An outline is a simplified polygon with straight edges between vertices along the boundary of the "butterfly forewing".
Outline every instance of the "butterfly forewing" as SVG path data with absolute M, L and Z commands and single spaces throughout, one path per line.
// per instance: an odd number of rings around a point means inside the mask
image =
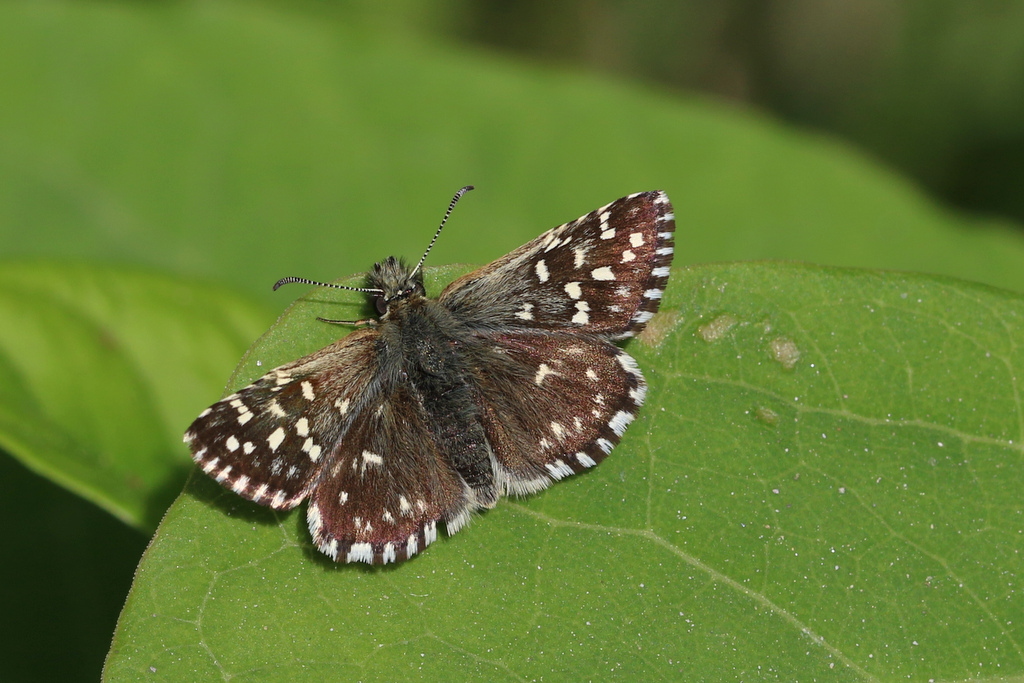
M 308 494 L 325 459 L 360 408 L 360 403 L 367 400 L 375 366 L 377 332 L 362 329 L 312 355 L 270 371 L 252 384 L 218 402 L 200 414 L 184 435 L 191 448 L 193 459 L 205 472 L 227 488 L 252 501 L 278 509 L 289 509 L 300 503 Z
M 502 258 L 451 283 L 439 297 L 439 301 L 468 323 L 489 328 L 497 326 L 512 328 L 557 329 L 608 335 L 619 339 L 637 333 L 656 312 L 666 284 L 673 255 L 674 214 L 665 192 L 646 192 L 626 197 L 553 229 Z

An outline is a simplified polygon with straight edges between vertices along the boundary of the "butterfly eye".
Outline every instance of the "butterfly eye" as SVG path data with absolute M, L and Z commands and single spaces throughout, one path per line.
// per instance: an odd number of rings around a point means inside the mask
M 387 300 L 382 296 L 374 297 L 374 301 L 375 307 L 379 315 L 383 315 L 387 312 L 388 304 Z

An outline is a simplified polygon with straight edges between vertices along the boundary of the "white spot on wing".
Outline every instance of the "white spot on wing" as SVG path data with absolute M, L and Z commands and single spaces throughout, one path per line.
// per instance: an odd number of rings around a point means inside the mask
M 597 464 L 596 461 L 587 454 L 583 452 L 579 452 L 575 454 L 577 460 L 582 466 L 587 468 L 595 466 Z
M 382 561 L 384 564 L 396 562 L 396 553 L 394 543 L 388 542 L 383 546 Z
M 576 303 L 577 314 L 576 312 L 570 321 L 576 324 L 585 325 L 589 322 L 588 310 L 590 310 L 588 302 L 581 301 Z
M 552 477 L 557 480 L 574 474 L 572 468 L 563 461 L 559 459 L 551 463 L 546 464 L 546 467 L 549 471 Z
M 247 488 L 250 480 L 248 476 L 242 474 L 233 484 L 231 488 L 235 493 L 242 494 Z
M 536 385 L 541 385 L 544 379 L 549 375 L 557 375 L 547 364 L 541 363 L 535 376 L 534 380 Z
M 336 399 L 334 406 L 339 409 L 340 415 L 345 415 L 348 410 L 350 402 L 348 398 L 342 401 L 341 399 Z
M 321 453 L 321 447 L 315 444 L 312 437 L 306 439 L 301 448 L 302 452 L 306 452 L 314 463 L 319 457 Z
M 315 399 L 315 394 L 313 390 L 312 384 L 308 381 L 304 381 L 301 383 L 301 387 L 304 398 L 307 400 L 311 401 Z
M 615 229 L 608 226 L 608 220 L 610 216 L 610 212 L 606 211 L 602 211 L 600 215 L 600 226 L 602 229 L 602 233 L 600 234 L 600 238 L 605 240 L 614 238 L 615 234 Z
M 624 432 L 629 423 L 633 421 L 634 417 L 632 414 L 624 411 L 618 411 L 609 422 L 609 426 L 617 436 L 621 436 Z
M 297 421 L 295 426 L 296 432 L 300 437 L 304 437 L 308 436 L 309 432 L 309 423 L 307 418 L 303 417 L 298 420 Z
M 634 252 L 630 250 L 625 250 L 622 255 L 621 263 L 626 263 L 630 262 L 636 259 L 636 256 Z
M 641 247 L 644 243 L 644 238 L 642 233 L 638 232 L 635 232 L 630 234 L 630 244 L 634 247 Z
M 535 304 L 529 303 L 524 303 L 522 310 L 516 313 L 516 317 L 528 321 L 530 321 L 534 319 L 532 312 Z
M 629 373 L 639 378 L 642 378 L 642 374 L 636 361 L 630 356 L 623 352 L 619 352 L 616 357 L 621 366 Z
M 285 439 L 285 432 L 282 427 L 278 427 L 267 439 L 268 444 L 272 452 L 276 452 L 277 449 Z
M 346 562 L 359 562 L 372 563 L 373 559 L 373 551 L 371 543 L 361 542 L 359 543 L 353 543 L 346 557 Z
M 364 450 L 362 456 L 364 463 L 364 468 L 366 465 L 383 466 L 383 459 L 381 455 Z
M 570 282 L 565 285 L 564 289 L 567 294 L 573 299 L 579 299 L 582 295 L 582 290 L 579 282 Z
M 667 266 L 663 266 L 652 269 L 652 275 L 655 277 L 668 277 L 671 269 Z
M 594 280 L 608 281 L 612 281 L 616 279 L 611 269 L 606 266 L 605 266 L 592 270 L 591 275 Z
M 536 262 L 535 271 L 537 276 L 541 283 L 547 282 L 550 276 L 550 274 L 547 268 L 545 261 L 542 259 Z
M 226 440 L 225 445 L 228 450 L 232 452 L 236 451 L 240 446 L 240 444 L 236 437 L 232 435 Z

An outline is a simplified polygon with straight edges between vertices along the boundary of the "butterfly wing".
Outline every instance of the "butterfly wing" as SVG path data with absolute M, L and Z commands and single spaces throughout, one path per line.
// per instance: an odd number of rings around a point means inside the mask
M 379 564 L 404 560 L 419 552 L 437 538 L 437 521 L 446 521 L 449 534 L 454 533 L 467 519 L 470 493 L 464 481 L 443 457 L 426 423 L 427 414 L 407 382 L 400 382 L 385 390 L 364 410 L 331 456 L 329 468 L 323 472 L 311 496 L 307 517 L 313 541 L 322 552 L 337 561 Z
M 364 328 L 313 354 L 272 370 L 248 386 L 216 403 L 202 412 L 185 433 L 184 441 L 191 447 L 193 460 L 221 485 L 254 502 L 277 509 L 291 509 L 307 497 L 327 456 L 361 410 L 362 404 L 374 397 L 378 331 Z
M 611 203 L 576 220 L 557 227 L 494 262 L 451 283 L 442 293 L 438 300 L 469 325 L 479 329 L 521 328 L 577 331 L 623 338 L 637 334 L 656 312 L 666 285 L 673 254 L 674 213 L 665 192 L 655 191 L 631 195 Z
M 604 458 L 618 441 L 645 398 L 646 383 L 634 360 L 615 345 L 595 336 L 523 331 L 495 334 L 489 340 L 494 358 L 475 374 L 475 401 L 497 465 L 498 484 L 503 493 L 526 494 L 545 488 L 553 481 L 594 466 Z

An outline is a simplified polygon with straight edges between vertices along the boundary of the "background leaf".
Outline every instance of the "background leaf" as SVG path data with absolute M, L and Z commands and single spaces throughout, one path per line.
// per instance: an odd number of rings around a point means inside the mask
M 657 327 L 630 346 L 652 384 L 647 405 L 612 456 L 596 470 L 522 501 L 504 501 L 452 539 L 444 539 L 409 563 L 382 569 L 334 565 L 310 547 L 302 511 L 279 515 L 237 497 L 197 475 L 168 514 L 142 564 L 120 624 L 106 672 L 110 681 L 144 676 L 148 670 L 169 678 L 423 680 L 579 678 L 736 678 L 768 673 L 785 678 L 969 678 L 995 669 L 1008 678 L 1022 673 L 1016 558 L 1020 551 L 1021 423 L 1016 385 L 1024 320 L 1024 297 L 948 279 L 795 265 L 741 264 L 676 270 Z M 318 301 L 299 302 L 248 358 L 271 355 L 286 322 L 338 309 L 317 292 Z
M 153 528 L 181 486 L 192 463 L 176 444 L 181 426 L 194 414 L 195 404 L 219 396 L 226 374 L 223 369 L 258 335 L 270 318 L 267 311 L 232 293 L 207 285 L 124 269 L 68 264 L 5 264 L 0 264 L 0 446 L 30 468 L 95 503 L 130 525 Z
M 516 64 L 478 51 L 447 48 L 403 34 L 390 35 L 280 7 L 215 1 L 200 3 L 143 4 L 70 2 L 0 4 L 0 203 L 0 238 L 8 254 L 114 259 L 229 282 L 282 309 L 267 283 L 291 273 L 322 279 L 363 270 L 388 254 L 419 255 L 452 192 L 468 182 L 477 185 L 434 254 L 434 262 L 486 263 L 552 226 L 632 191 L 667 190 L 688 233 L 684 259 L 705 262 L 769 258 L 942 273 L 1024 291 L 1024 249 L 1020 237 L 994 224 L 954 217 L 929 204 L 912 186 L 831 139 L 809 136 L 755 115 L 691 97 L 675 96 L 581 74 Z

